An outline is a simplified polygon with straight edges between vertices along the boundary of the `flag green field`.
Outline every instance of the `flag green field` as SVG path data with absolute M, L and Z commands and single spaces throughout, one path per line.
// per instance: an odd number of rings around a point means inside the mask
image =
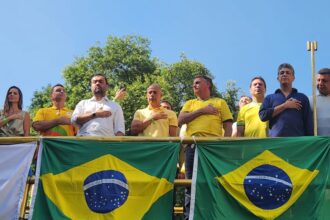
M 33 212 L 32 219 L 84 219 L 88 220 L 115 219 L 143 219 L 147 220 L 160 219 L 171 219 L 173 195 L 173 182 L 175 177 L 179 148 L 179 144 L 170 142 L 109 142 L 84 140 L 80 141 L 57 139 L 43 139 L 42 144 L 40 176 Z
M 191 207 L 190 218 L 195 220 L 214 219 L 232 219 L 237 220 L 242 219 L 246 220 L 259 219 L 329 219 L 330 213 L 330 137 L 298 137 L 296 138 L 283 138 L 227 141 L 217 142 L 205 142 L 197 145 L 197 156 L 198 160 L 195 164 L 194 179 L 192 191 L 192 195 L 195 202 Z

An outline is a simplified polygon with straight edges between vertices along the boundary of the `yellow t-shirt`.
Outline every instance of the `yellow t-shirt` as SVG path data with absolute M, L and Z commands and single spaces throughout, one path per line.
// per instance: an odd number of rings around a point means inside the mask
M 42 108 L 38 110 L 34 118 L 33 117 L 33 122 L 42 121 L 54 120 L 55 119 L 63 116 L 66 117 L 71 118 L 72 113 L 73 111 L 67 108 L 58 109 L 54 106 L 52 107 L 46 108 Z M 44 136 L 74 136 L 76 132 L 74 126 L 72 125 L 58 125 L 46 131 L 41 131 L 40 134 Z
M 259 110 L 262 103 L 261 103 L 252 102 L 242 107 L 238 114 L 237 122 L 237 126 L 244 126 L 244 137 L 267 137 L 268 135 L 268 122 L 262 122 L 259 117 Z
M 143 132 L 138 134 L 139 136 L 160 137 L 169 137 L 169 126 L 178 126 L 178 122 L 176 114 L 172 111 L 162 107 L 158 108 L 153 108 L 149 106 L 148 107 L 144 109 L 140 109 L 135 112 L 133 121 L 134 120 L 142 121 L 144 120 L 151 117 L 153 112 L 164 112 L 168 115 L 167 119 L 163 119 L 155 120 L 146 128 L 145 128 Z
M 190 136 L 194 135 L 201 136 L 223 136 L 223 122 L 228 120 L 232 120 L 233 118 L 229 108 L 227 104 L 224 99 L 218 98 L 211 98 L 207 100 L 194 99 L 187 101 L 182 108 L 181 112 L 193 112 L 197 110 L 205 107 L 210 104 L 219 110 L 219 115 L 211 115 L 211 114 L 199 116 L 187 124 L 186 136 Z

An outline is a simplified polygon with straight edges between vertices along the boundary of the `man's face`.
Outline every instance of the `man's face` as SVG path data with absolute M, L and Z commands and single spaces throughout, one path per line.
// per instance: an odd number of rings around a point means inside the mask
M 171 107 L 169 103 L 165 102 L 161 102 L 161 106 L 169 110 L 171 110 Z
M 259 79 L 256 79 L 251 82 L 250 91 L 251 95 L 255 97 L 255 96 L 259 96 L 260 95 L 264 96 L 266 89 L 263 81 Z
M 330 95 L 330 74 L 324 74 L 322 75 L 318 74 L 317 77 L 317 89 L 318 89 L 320 94 L 325 96 Z
M 240 98 L 239 103 L 239 108 L 241 108 L 247 104 L 248 104 L 252 101 L 251 100 L 249 97 L 245 96 L 244 96 Z
M 209 86 L 207 81 L 203 78 L 195 78 L 193 82 L 193 90 L 195 94 L 196 95 L 198 96 L 200 94 L 208 90 L 209 90 Z
M 104 97 L 108 88 L 108 84 L 106 82 L 105 78 L 102 76 L 94 76 L 91 81 L 91 87 L 92 91 L 95 96 L 100 96 Z
M 294 82 L 295 77 L 291 69 L 287 68 L 283 68 L 279 70 L 278 76 L 277 78 L 281 85 L 282 84 L 292 84 L 293 80 Z
M 64 88 L 60 86 L 55 86 L 52 91 L 51 98 L 54 101 L 58 101 L 65 100 L 66 98 L 66 93 Z
M 147 95 L 148 103 L 159 103 L 160 105 L 160 101 L 162 96 L 161 89 L 157 86 L 151 85 L 153 86 L 150 86 L 147 90 Z

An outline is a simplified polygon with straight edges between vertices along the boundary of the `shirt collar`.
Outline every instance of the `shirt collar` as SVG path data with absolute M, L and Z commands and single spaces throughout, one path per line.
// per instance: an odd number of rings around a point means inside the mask
M 98 101 L 109 101 L 109 100 L 106 96 L 104 97 L 100 100 Z M 90 100 L 93 101 L 97 101 L 94 95 Z
M 162 106 L 155 108 L 154 108 L 151 106 L 149 104 L 147 108 L 150 110 L 164 110 L 164 107 Z
M 294 88 L 292 88 L 292 90 L 290 94 L 293 94 L 298 92 L 298 90 Z M 282 93 L 281 89 L 278 89 L 274 92 L 277 93 Z
M 59 109 L 55 106 L 54 105 L 50 108 L 56 110 L 64 110 L 68 108 L 65 107 Z

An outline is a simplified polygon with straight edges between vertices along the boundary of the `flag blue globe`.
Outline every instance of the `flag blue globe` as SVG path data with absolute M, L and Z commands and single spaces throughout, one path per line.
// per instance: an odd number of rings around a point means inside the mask
M 292 182 L 289 176 L 281 169 L 272 165 L 266 164 L 257 167 L 250 171 L 244 179 L 244 189 L 247 196 L 252 203 L 256 206 L 262 209 L 269 210 L 278 208 L 285 204 L 290 198 L 293 188 Z
M 91 174 L 85 179 L 83 188 L 86 202 L 90 210 L 97 213 L 107 213 L 112 211 L 118 208 L 124 204 L 128 198 L 129 192 L 127 181 L 123 173 L 113 170 L 106 170 Z

